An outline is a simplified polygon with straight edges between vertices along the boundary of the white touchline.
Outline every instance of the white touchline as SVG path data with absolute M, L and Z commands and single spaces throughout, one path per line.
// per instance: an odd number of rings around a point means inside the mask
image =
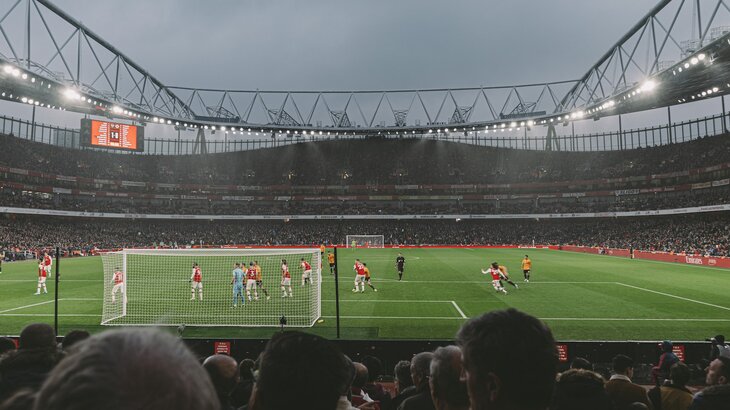
M 49 300 L 47 301 L 41 302 L 33 304 L 17 307 L 0 311 L 0 314 L 17 310 L 33 307 L 51 303 L 54 303 L 54 300 Z
M 631 285 L 618 282 L 614 282 L 617 284 L 623 286 L 657 294 L 678 299 L 696 303 L 717 308 L 730 311 L 730 307 L 721 306 L 688 298 L 680 296 L 670 294 L 636 286 Z
M 467 319 L 467 317 L 457 304 L 456 302 L 452 300 L 451 302 L 456 309 L 459 313 L 463 319 Z

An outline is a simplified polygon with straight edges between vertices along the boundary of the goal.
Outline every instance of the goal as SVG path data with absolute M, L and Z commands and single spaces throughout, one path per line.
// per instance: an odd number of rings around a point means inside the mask
M 288 327 L 311 327 L 321 315 L 321 260 L 319 249 L 245 249 L 125 250 L 103 254 L 104 282 L 102 325 L 165 325 L 266 327 L 280 325 L 280 319 L 284 315 Z M 250 290 L 250 301 L 244 275 L 242 295 L 245 299 L 244 304 L 237 298 L 237 307 L 233 307 L 234 288 L 232 284 L 234 265 L 240 262 L 245 273 L 253 261 L 261 267 L 262 285 Z M 282 289 L 282 259 L 286 259 L 291 278 L 291 287 L 285 286 L 286 298 Z M 193 263 L 199 266 L 202 278 L 202 292 L 192 287 Z M 311 266 L 311 275 L 303 286 L 302 258 Z M 120 278 L 124 285 L 118 287 Z
M 384 235 L 346 235 L 346 245 L 349 249 L 351 247 L 368 248 L 384 248 Z

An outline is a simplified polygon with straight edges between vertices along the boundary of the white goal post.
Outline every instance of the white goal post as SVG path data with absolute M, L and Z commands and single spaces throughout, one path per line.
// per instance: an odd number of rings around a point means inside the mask
M 384 248 L 384 235 L 346 235 L 346 247 L 350 248 L 354 247 L 363 248 Z
M 104 282 L 102 325 L 169 325 L 212 326 L 278 327 L 282 316 L 286 317 L 286 325 L 290 327 L 311 327 L 321 315 L 321 256 L 318 248 L 294 248 L 290 249 L 127 249 L 103 254 Z M 242 286 L 232 285 L 236 263 L 240 264 L 243 274 Z M 286 260 L 291 279 L 289 285 L 283 280 L 282 260 Z M 250 268 L 252 278 L 256 272 L 255 262 L 260 268 L 260 281 L 248 278 Z M 312 268 L 307 278 L 303 271 L 307 263 Z M 198 285 L 194 264 L 199 267 L 200 280 Z

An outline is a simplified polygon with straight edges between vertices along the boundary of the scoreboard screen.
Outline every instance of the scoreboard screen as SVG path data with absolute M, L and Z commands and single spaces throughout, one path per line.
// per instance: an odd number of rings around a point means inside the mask
M 81 119 L 81 145 L 91 147 L 135 151 L 144 151 L 144 128 L 134 125 L 99 120 Z

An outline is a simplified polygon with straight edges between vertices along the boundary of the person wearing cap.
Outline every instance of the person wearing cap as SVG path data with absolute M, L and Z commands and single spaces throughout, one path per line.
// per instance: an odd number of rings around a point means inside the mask
M 730 346 L 725 343 L 725 337 L 722 335 L 716 335 L 716 336 L 708 340 L 712 343 L 709 358 L 710 362 L 719 357 L 723 357 L 730 358 Z
M 661 343 L 662 354 L 660 356 L 658 365 L 657 365 L 652 368 L 652 378 L 656 385 L 661 385 L 665 380 L 669 378 L 671 366 L 680 361 L 679 358 L 673 352 L 673 346 L 672 341 L 666 340 Z

